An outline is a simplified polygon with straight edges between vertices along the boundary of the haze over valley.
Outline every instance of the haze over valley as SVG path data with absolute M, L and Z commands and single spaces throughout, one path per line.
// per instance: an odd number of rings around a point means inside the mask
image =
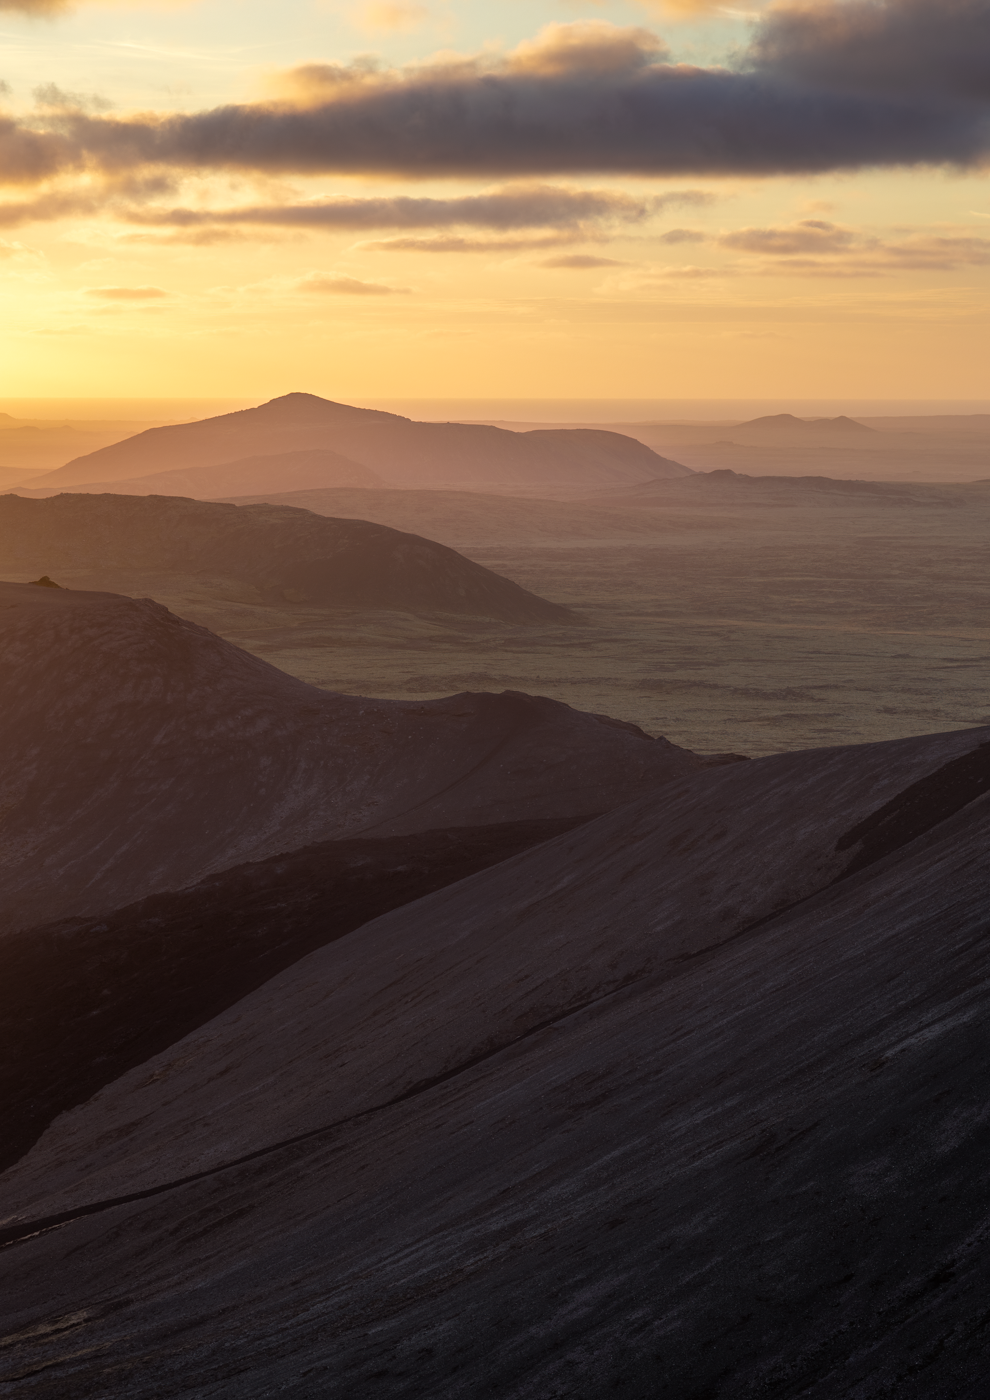
M 463 690 L 520 690 L 618 716 L 697 751 L 757 754 L 845 741 L 871 741 L 984 722 L 988 601 L 985 562 L 990 480 L 889 481 L 692 469 L 615 430 L 557 428 L 519 433 L 476 425 L 430 424 L 291 394 L 258 408 L 187 425 L 149 430 L 70 462 L 0 501 L 0 537 L 11 580 L 50 575 L 67 586 L 148 595 L 305 681 L 330 690 L 386 698 L 439 697 Z M 340 524 L 321 537 L 315 516 L 370 522 L 417 537 L 423 562 L 412 587 L 387 559 L 391 536 L 381 535 L 363 564 L 342 562 Z M 508 581 L 497 595 L 443 574 L 453 563 L 430 558 L 423 540 L 433 540 Z M 771 418 L 769 435 L 825 430 Z M 836 414 L 838 440 L 873 434 Z M 508 601 L 516 583 L 546 603 Z M 318 564 L 321 551 L 337 553 L 340 564 Z M 229 458 L 250 445 L 276 450 Z M 185 503 L 220 496 L 227 506 Z

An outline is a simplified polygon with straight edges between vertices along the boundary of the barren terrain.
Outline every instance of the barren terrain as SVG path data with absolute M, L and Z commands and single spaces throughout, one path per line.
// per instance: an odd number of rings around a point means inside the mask
M 192 585 L 169 603 L 311 683 L 364 694 L 432 697 L 468 687 L 524 689 L 625 718 L 696 750 L 764 754 L 819 744 L 868 741 L 988 722 L 990 611 L 986 542 L 990 528 L 990 488 L 978 486 L 905 491 L 890 486 L 885 493 L 823 494 L 797 505 L 738 500 L 667 504 L 519 501 L 451 493 L 304 492 L 290 498 L 311 509 L 372 519 L 440 540 L 542 596 L 573 607 L 585 621 L 581 627 L 519 629 L 422 621 L 396 614 L 369 622 L 300 610 L 289 617 L 210 597 Z

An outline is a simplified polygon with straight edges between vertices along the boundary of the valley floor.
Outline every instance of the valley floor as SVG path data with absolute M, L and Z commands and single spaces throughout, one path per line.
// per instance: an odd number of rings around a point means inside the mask
M 486 541 L 477 522 L 446 511 L 438 493 L 436 506 L 414 510 L 402 493 L 368 492 L 360 508 L 383 523 L 428 534 L 544 597 L 575 607 L 584 620 L 577 626 L 516 627 L 478 621 L 260 606 L 200 581 L 154 593 L 170 606 L 307 682 L 348 693 L 402 698 L 439 696 L 465 690 L 514 689 L 551 696 L 581 709 L 611 714 L 700 752 L 733 751 L 757 755 L 821 745 L 866 742 L 986 723 L 990 594 L 986 569 L 987 507 L 930 509 L 909 506 L 639 511 L 634 531 L 622 531 L 632 512 L 602 511 L 599 534 L 578 538 L 536 529 L 560 504 L 528 501 L 534 524 Z

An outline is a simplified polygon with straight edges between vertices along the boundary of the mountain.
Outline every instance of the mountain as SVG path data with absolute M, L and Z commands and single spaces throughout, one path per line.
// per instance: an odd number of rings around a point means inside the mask
M 438 486 L 468 488 L 554 489 L 639 482 L 658 477 L 688 475 L 690 470 L 659 456 L 637 440 L 614 432 L 594 430 L 553 430 L 516 433 L 493 427 L 451 423 L 419 423 L 397 415 L 338 404 L 309 394 L 293 393 L 254 408 L 197 422 L 154 428 L 71 461 L 31 483 L 33 488 L 64 487 L 81 483 L 129 480 L 163 472 L 215 466 L 250 456 L 284 454 L 316 449 L 333 451 L 373 471 L 393 486 Z M 226 488 L 222 494 L 235 494 L 235 488 Z
M 466 694 L 429 702 L 373 700 L 321 691 L 289 676 L 147 599 L 0 583 L 0 751 L 4 758 L 0 790 L 5 856 L 0 879 L 0 915 L 7 930 L 55 918 L 105 912 L 157 892 L 180 889 L 217 871 L 336 838 L 401 835 L 435 828 L 588 816 L 701 767 L 696 756 L 621 722 L 578 712 L 558 702 L 516 693 Z
M 833 418 L 811 419 L 802 419 L 787 413 L 767 415 L 746 421 L 730 429 L 724 430 L 729 436 L 736 438 L 757 434 L 770 437 L 797 436 L 804 438 L 820 435 L 835 437 L 871 436 L 875 431 L 844 415 Z
M 242 507 L 179 498 L 65 494 L 43 500 L 0 496 L 0 549 L 6 573 L 45 574 L 76 587 L 134 590 L 164 577 L 191 576 L 238 585 L 257 601 L 449 613 L 488 617 L 518 623 L 571 621 L 569 610 L 544 600 L 434 541 L 360 520 L 332 520 L 298 508 L 262 505 Z
M 137 478 L 100 482 L 81 483 L 79 489 L 91 494 L 111 492 L 116 494 L 184 496 L 209 499 L 239 491 L 245 494 L 348 487 L 355 488 L 383 487 L 384 483 L 375 472 L 324 448 L 250 457 L 213 466 L 171 470 Z M 51 487 L 24 491 L 27 496 L 51 496 L 65 488 Z M 13 480 L 2 484 L 16 485 Z
M 623 807 L 372 921 L 301 959 L 212 1020 L 55 1120 L 33 1150 L 1 1178 L 7 1386 L 50 1400 L 104 1393 L 111 1365 L 114 1400 L 203 1395 L 462 1400 L 481 1394 L 524 1400 L 550 1395 L 697 1396 L 978 1396 L 984 1384 L 987 1251 L 986 1081 L 990 1072 L 985 850 L 990 831 L 990 729 L 777 756 L 676 780 Z

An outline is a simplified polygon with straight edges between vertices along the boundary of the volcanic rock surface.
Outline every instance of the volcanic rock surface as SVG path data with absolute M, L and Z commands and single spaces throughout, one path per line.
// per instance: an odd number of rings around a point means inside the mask
M 430 831 L 399 837 L 328 842 L 228 870 L 179 892 L 156 895 L 97 919 L 70 919 L 0 937 L 0 1103 L 5 1128 L 0 1146 L 0 1171 L 22 1156 L 57 1114 L 82 1102 L 110 1081 L 177 1041 L 304 956 L 382 914 L 579 825 L 585 818 L 566 818 Z
M 986 844 L 990 829 L 990 729 L 866 746 L 788 754 L 706 772 L 657 792 L 372 922 L 302 959 L 209 1023 L 55 1121 L 31 1153 L 1 1178 L 7 1294 L 5 1376 L 8 1393 L 41 1396 L 354 1397 L 624 1397 L 979 1396 L 985 1373 L 990 1212 L 985 1085 L 990 1066 Z
M 210 581 L 224 580 L 241 588 L 250 600 L 460 614 L 494 618 L 517 623 L 567 621 L 569 612 L 435 542 L 365 521 L 329 519 L 295 507 L 256 505 L 241 507 L 170 497 L 64 494 L 43 501 L 12 496 L 0 498 L 0 552 L 6 572 L 34 572 L 42 566 L 85 588 L 135 587 L 143 577 L 153 591 L 153 580 L 194 576 Z
M 4 859 L 0 882 L 0 915 L 6 928 L 107 911 L 159 891 L 179 889 L 211 873 L 323 841 L 361 835 L 396 835 L 444 827 L 583 816 L 608 809 L 702 766 L 695 756 L 628 724 L 574 711 L 564 704 L 517 693 L 459 695 L 429 702 L 370 700 L 316 690 L 146 599 L 0 583 L 0 754 L 0 805 Z
M 309 394 L 293 393 L 254 408 L 193 423 L 154 428 L 73 460 L 31 483 L 32 488 L 129 479 L 172 470 L 209 467 L 250 456 L 326 448 L 376 472 L 391 485 L 526 489 L 542 486 L 601 486 L 690 474 L 689 469 L 656 454 L 650 447 L 620 433 L 593 429 L 538 430 L 522 433 L 476 424 L 416 422 L 397 415 L 338 404 Z M 240 495 L 254 490 L 249 484 L 236 492 Z M 217 494 L 236 494 L 229 486 Z

